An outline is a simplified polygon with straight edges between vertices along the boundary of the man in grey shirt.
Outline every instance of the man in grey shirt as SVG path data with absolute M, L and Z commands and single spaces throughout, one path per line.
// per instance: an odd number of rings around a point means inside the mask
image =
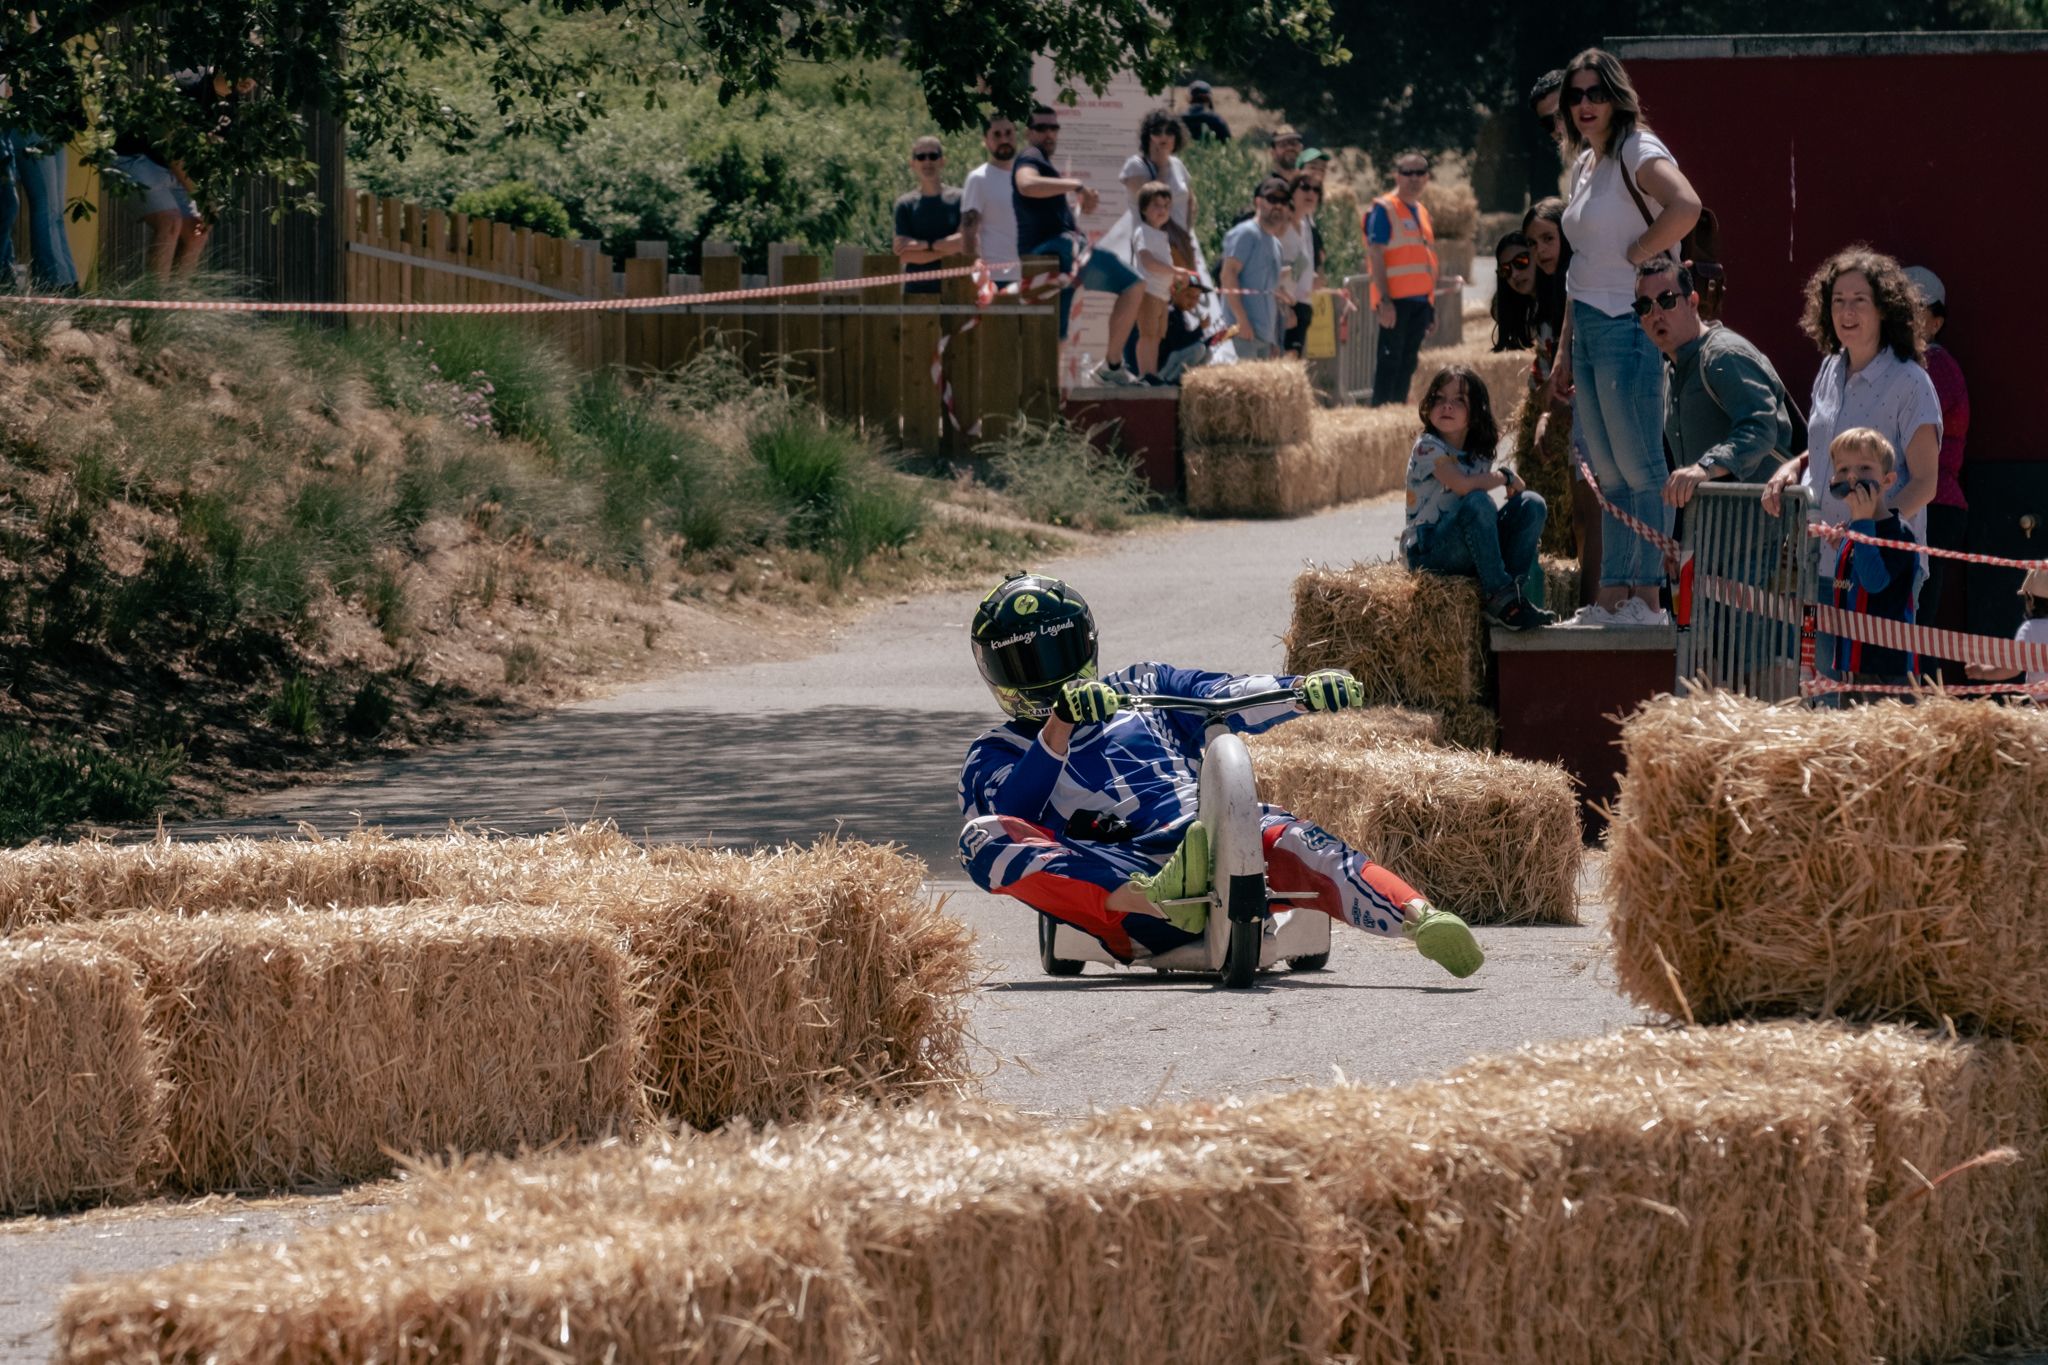
M 1665 503 L 1683 509 L 1699 485 L 1713 478 L 1760 484 L 1796 447 L 1793 409 L 1784 385 L 1768 359 L 1750 342 L 1723 325 L 1707 325 L 1700 316 L 1690 270 L 1667 255 L 1656 256 L 1639 267 L 1634 308 L 1646 335 L 1666 358 L 1672 372 L 1664 432 L 1676 465 L 1662 490 Z

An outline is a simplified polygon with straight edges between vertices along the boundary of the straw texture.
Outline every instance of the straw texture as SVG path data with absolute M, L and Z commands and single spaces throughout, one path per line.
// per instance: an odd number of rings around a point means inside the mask
M 1272 447 L 1215 445 L 1186 447 L 1183 456 L 1187 509 L 1197 516 L 1292 517 L 1338 502 L 1338 469 L 1335 454 L 1320 443 L 1305 440 Z
M 1398 743 L 1433 744 L 1442 741 L 1443 718 L 1439 714 L 1396 707 L 1367 707 L 1304 715 L 1245 739 L 1262 782 L 1268 770 L 1267 758 L 1296 750 L 1331 748 L 1350 750 Z
M 1515 467 L 1529 487 L 1543 496 L 1550 510 L 1539 546 L 1544 553 L 1577 561 L 1580 551 L 1571 505 L 1574 476 L 1570 408 L 1552 406 L 1548 395 L 1525 392 L 1505 429 L 1513 433 Z M 1539 442 L 1537 428 L 1546 411 L 1550 414 Z M 1500 395 L 1495 395 L 1496 414 L 1507 410 Z
M 1477 586 L 1473 581 L 1415 572 L 1392 559 L 1340 567 L 1311 565 L 1297 577 L 1293 592 L 1293 615 L 1286 641 L 1286 669 L 1298 674 L 1321 668 L 1347 668 L 1359 677 L 1369 704 L 1444 710 L 1481 701 L 1486 684 L 1486 651 Z
M 1409 881 L 1437 906 L 1476 924 L 1578 924 L 1577 883 L 1583 853 L 1574 782 L 1555 765 L 1410 742 L 1379 743 L 1362 731 L 1314 734 L 1280 748 L 1262 747 L 1255 755 L 1262 798 L 1326 829 Z
M 1721 694 L 1650 701 L 1623 726 L 1624 773 L 1609 839 L 1608 880 L 1617 977 L 1623 992 L 1651 1009 L 1704 1022 L 1780 1013 L 1890 1019 L 2038 1036 L 2048 1013 L 2048 791 L 2048 711 L 1930 698 L 1915 706 L 1886 702 L 1839 711 L 1776 707 Z
M 1162 1359 L 1221 1363 L 1311 1351 L 1322 1344 L 1325 1291 L 1306 1193 L 1230 1161 L 1139 1144 L 1078 1141 L 1006 1115 L 865 1113 L 805 1128 L 645 1144 L 430 1176 L 414 1204 L 316 1232 L 281 1251 L 248 1250 L 74 1292 L 62 1311 L 60 1359 L 74 1362 L 206 1356 L 252 1361 L 325 1358 L 481 1360 L 532 1358 L 530 1343 L 544 1343 L 552 1359 L 1054 1361 Z
M 0 944 L 0 1213 L 10 1215 L 120 1197 L 138 1189 L 159 1137 L 163 1099 L 143 994 L 133 963 L 89 945 Z
M 189 1192 L 362 1179 L 390 1171 L 393 1152 L 509 1150 L 625 1130 L 645 1114 L 637 1076 L 638 1031 L 627 963 L 601 924 L 527 909 L 401 909 L 310 914 L 132 917 L 48 931 L 102 953 L 116 953 L 140 967 L 171 1093 L 165 1123 L 164 1184 Z
M 1493 352 L 1489 338 L 1424 352 L 1412 381 L 1407 408 L 1411 415 L 1415 415 L 1431 381 L 1437 372 L 1454 364 L 1462 364 L 1474 371 L 1486 385 L 1497 423 L 1506 431 L 1520 398 L 1526 392 L 1533 354 L 1528 351 Z
M 1312 441 L 1327 450 L 1336 472 L 1338 501 L 1347 502 L 1381 495 L 1404 488 L 1408 458 L 1420 428 L 1414 409 L 1390 404 L 1379 408 L 1351 407 L 1316 410 L 1312 416 Z
M 1252 446 L 1267 449 L 1306 442 L 1310 434 L 1310 414 L 1317 404 L 1303 363 L 1293 359 L 1198 367 L 1184 375 L 1177 410 L 1184 449 L 1223 446 Z

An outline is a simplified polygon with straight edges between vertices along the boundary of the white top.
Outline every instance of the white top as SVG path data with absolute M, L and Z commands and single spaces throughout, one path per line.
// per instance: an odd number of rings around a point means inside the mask
M 2048 645 L 2048 617 L 2023 620 L 2014 638 L 2021 643 Z M 2029 670 L 2026 675 L 2027 683 L 2048 683 L 2048 670 Z
M 1614 318 L 1630 313 L 1635 297 L 1635 268 L 1627 260 L 1626 252 L 1648 226 L 1623 181 L 1620 166 L 1625 164 L 1652 217 L 1661 213 L 1663 206 L 1642 187 L 1641 167 L 1655 160 L 1675 161 L 1667 147 L 1655 135 L 1639 128 L 1622 141 L 1617 157 L 1595 157 L 1591 147 L 1581 152 L 1569 175 L 1570 191 L 1561 229 L 1573 248 L 1566 281 L 1568 296 Z
M 969 171 L 964 184 L 960 204 L 962 214 L 972 211 L 980 214 L 979 245 L 981 259 L 991 263 L 1010 263 L 992 273 L 998 282 L 1010 283 L 1020 280 L 1019 249 L 1013 199 L 1013 171 L 985 163 Z
M 1173 192 L 1171 218 L 1183 228 L 1189 228 L 1189 209 L 1191 182 L 1185 166 L 1178 157 L 1170 157 L 1162 175 L 1143 155 L 1134 154 L 1124 163 L 1119 175 L 1119 180 L 1128 181 L 1135 178 L 1144 181 L 1157 180 L 1167 185 Z M 1136 195 L 1131 193 L 1128 197 L 1128 207 L 1133 217 L 1137 216 Z
M 1313 240 L 1309 226 L 1305 221 L 1288 229 L 1279 235 L 1284 272 L 1282 283 L 1297 304 L 1312 304 L 1314 283 Z
M 1890 495 L 1901 491 L 1909 476 L 1905 463 L 1907 441 L 1922 425 L 1933 425 L 1938 446 L 1943 424 L 1939 399 L 1928 372 L 1914 361 L 1899 359 L 1887 346 L 1856 375 L 1847 375 L 1847 355 L 1840 351 L 1824 359 L 1810 396 L 1808 462 L 1804 483 L 1814 494 L 1817 520 L 1844 526 L 1851 520 L 1846 503 L 1826 493 L 1831 479 L 1830 445 L 1837 434 L 1854 427 L 1873 427 L 1891 442 L 1899 461 Z M 1926 544 L 1925 508 L 1906 521 L 1921 544 Z
M 1140 254 L 1148 254 L 1161 263 L 1172 265 L 1171 243 L 1165 231 L 1141 222 L 1134 228 L 1132 244 L 1133 265 L 1143 277 L 1146 293 L 1155 298 L 1165 299 L 1171 296 L 1172 275 L 1156 275 L 1136 261 Z

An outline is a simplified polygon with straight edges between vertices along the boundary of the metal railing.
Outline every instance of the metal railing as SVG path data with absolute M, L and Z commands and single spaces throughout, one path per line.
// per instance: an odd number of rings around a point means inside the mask
M 1768 701 L 1788 700 L 1800 695 L 1801 622 L 1805 604 L 1817 600 L 1817 542 L 1808 535 L 1809 494 L 1802 488 L 1786 489 L 1781 514 L 1773 517 L 1761 506 L 1762 485 L 1712 482 L 1699 486 L 1685 510 L 1679 545 L 1690 555 L 1692 613 L 1690 629 L 1679 633 L 1676 688 L 1713 687 Z

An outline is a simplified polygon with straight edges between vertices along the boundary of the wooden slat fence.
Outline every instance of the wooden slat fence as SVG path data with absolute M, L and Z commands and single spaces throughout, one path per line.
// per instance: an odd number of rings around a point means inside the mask
M 1058 412 L 1057 300 L 1001 294 L 986 309 L 976 306 L 974 283 L 966 277 L 943 281 L 938 295 L 906 295 L 898 284 L 698 308 L 685 303 L 694 294 L 897 273 L 897 259 L 841 246 L 829 263 L 785 245 L 773 250 L 770 277 L 745 277 L 739 256 L 708 243 L 699 275 L 672 274 L 663 243 L 643 243 L 618 271 L 598 246 L 364 194 L 356 196 L 347 220 L 346 290 L 351 302 L 478 303 L 629 297 L 672 297 L 676 306 L 634 311 L 499 316 L 495 321 L 552 343 L 580 368 L 670 369 L 686 364 L 710 345 L 724 345 L 756 373 L 780 369 L 805 383 L 825 412 L 911 451 L 963 453 L 1006 430 L 1020 412 L 1042 420 Z M 952 386 L 957 421 L 945 419 L 931 365 L 941 337 L 948 337 L 943 374 Z M 407 317 L 351 317 L 351 325 L 406 329 Z M 1026 261 L 1026 275 L 1057 268 L 1052 257 Z

